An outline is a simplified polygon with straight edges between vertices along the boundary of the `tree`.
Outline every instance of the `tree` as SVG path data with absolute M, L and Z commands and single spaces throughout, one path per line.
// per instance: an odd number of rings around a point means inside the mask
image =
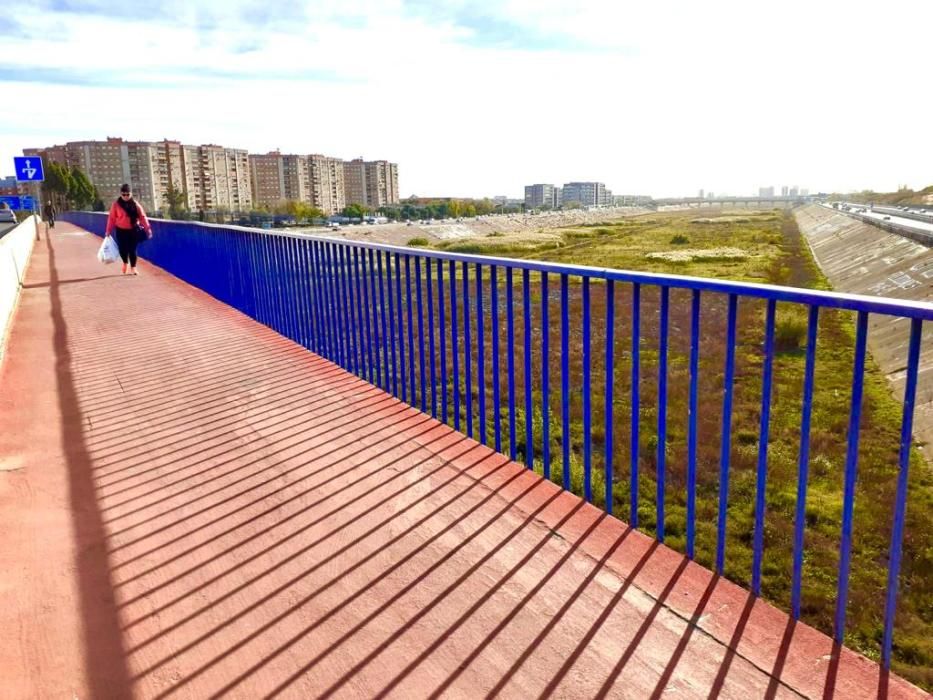
M 71 174 L 67 166 L 52 161 L 48 166 L 45 175 L 44 189 L 46 193 L 53 201 L 59 210 L 68 209 L 69 190 L 73 187 Z
M 187 198 L 183 192 L 172 188 L 167 192 L 166 199 L 168 207 L 167 215 L 169 219 L 185 220 L 190 218 L 187 205 Z
M 352 219 L 357 218 L 362 219 L 367 214 L 368 210 L 363 204 L 353 203 L 345 207 L 342 213 L 343 215 Z
M 96 199 L 98 198 L 96 189 L 90 181 L 85 173 L 77 166 L 72 166 L 70 172 L 69 191 L 68 196 L 76 208 L 84 210 L 92 207 Z

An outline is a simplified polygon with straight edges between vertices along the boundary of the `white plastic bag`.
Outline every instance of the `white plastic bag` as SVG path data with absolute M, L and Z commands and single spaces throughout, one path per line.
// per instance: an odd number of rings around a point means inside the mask
M 113 236 L 106 236 L 98 252 L 98 260 L 105 264 L 113 263 L 120 259 L 119 250 Z

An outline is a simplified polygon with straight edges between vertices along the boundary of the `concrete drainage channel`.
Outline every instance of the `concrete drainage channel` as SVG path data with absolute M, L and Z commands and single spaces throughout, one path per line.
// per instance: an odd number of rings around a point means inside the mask
M 817 263 L 836 291 L 888 297 L 924 302 L 933 302 L 933 248 L 888 227 L 879 227 L 874 219 L 865 223 L 860 216 L 841 212 L 821 205 L 809 205 L 794 211 L 798 226 Z M 903 401 L 904 381 L 903 359 L 908 343 L 909 325 L 890 319 L 870 319 L 868 341 L 871 355 L 891 383 L 893 395 L 898 401 Z M 929 462 L 933 462 L 933 341 L 933 324 L 924 324 L 914 428 L 915 439 L 928 445 L 924 451 Z

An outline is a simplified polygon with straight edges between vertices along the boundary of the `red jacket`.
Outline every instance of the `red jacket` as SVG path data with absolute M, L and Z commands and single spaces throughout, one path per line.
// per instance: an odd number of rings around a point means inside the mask
M 114 228 L 118 228 L 127 230 L 132 229 L 131 219 L 116 200 L 112 205 L 109 214 L 106 226 L 105 235 L 109 235 Z M 136 205 L 139 214 L 138 222 L 151 236 L 151 226 L 148 220 L 143 207 L 137 200 Z

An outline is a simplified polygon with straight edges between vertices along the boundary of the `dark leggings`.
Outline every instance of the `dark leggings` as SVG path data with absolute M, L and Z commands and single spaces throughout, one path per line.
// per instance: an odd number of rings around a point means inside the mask
M 129 263 L 134 269 L 137 264 L 137 248 L 138 242 L 136 233 L 132 230 L 116 228 L 116 240 L 121 258 L 124 264 Z

